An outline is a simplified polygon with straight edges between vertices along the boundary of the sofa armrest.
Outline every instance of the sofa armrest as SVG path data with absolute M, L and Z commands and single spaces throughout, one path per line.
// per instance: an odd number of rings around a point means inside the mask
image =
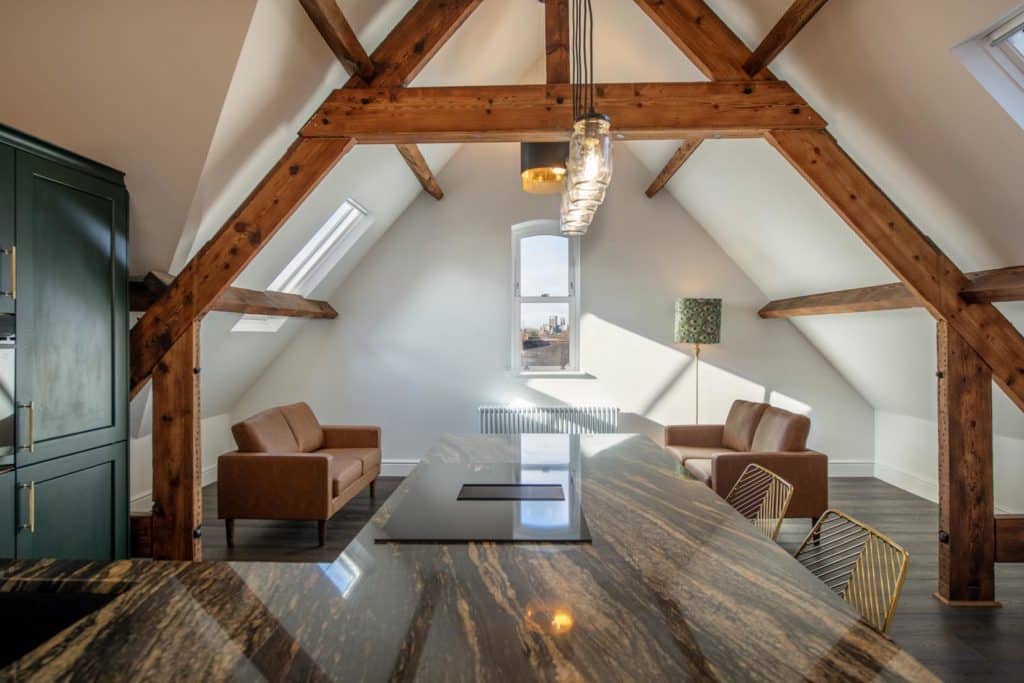
M 665 427 L 665 446 L 683 446 L 717 448 L 723 446 L 724 425 L 676 425 Z
M 329 518 L 331 501 L 330 456 L 313 453 L 257 453 L 236 451 L 223 454 L 218 459 L 218 518 L 235 518 L 316 520 Z
M 381 428 L 377 426 L 326 426 L 322 426 L 324 438 L 324 448 L 380 448 L 381 440 Z
M 786 452 L 737 452 L 712 455 L 712 488 L 722 497 L 726 496 L 748 464 L 757 464 L 773 472 L 794 486 L 794 494 L 787 517 L 819 517 L 828 507 L 828 458 L 824 454 L 811 450 Z

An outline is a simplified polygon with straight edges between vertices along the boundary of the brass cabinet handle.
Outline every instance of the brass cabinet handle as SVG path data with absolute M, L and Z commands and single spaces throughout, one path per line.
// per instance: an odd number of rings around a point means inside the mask
M 27 447 L 30 453 L 35 453 L 35 420 L 34 401 L 30 401 L 28 402 L 21 402 L 17 405 L 22 408 L 28 408 L 29 412 L 28 438 L 29 442 Z
M 11 283 L 11 287 L 10 291 L 0 291 L 0 296 L 10 296 L 12 300 L 16 300 L 16 247 L 12 245 L 10 248 L 0 249 L 0 253 L 8 254 L 10 257 Z
M 19 489 L 28 489 L 29 497 L 28 503 L 29 509 L 28 523 L 21 525 L 20 529 L 26 529 L 31 533 L 35 533 L 36 524 L 35 523 L 35 497 L 36 487 L 34 481 L 31 481 L 27 484 L 20 484 Z

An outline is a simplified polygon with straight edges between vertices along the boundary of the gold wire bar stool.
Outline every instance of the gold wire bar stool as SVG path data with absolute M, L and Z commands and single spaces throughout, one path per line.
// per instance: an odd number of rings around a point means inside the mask
M 759 465 L 751 463 L 746 467 L 726 497 L 726 501 L 746 518 L 750 520 L 758 531 L 771 540 L 776 540 L 795 488 L 788 482 L 772 472 Z
M 904 548 L 876 530 L 835 509 L 829 509 L 822 516 L 794 555 L 798 560 L 844 600 L 858 609 L 865 621 L 884 634 L 888 631 L 904 582 L 909 561 L 909 554 Z

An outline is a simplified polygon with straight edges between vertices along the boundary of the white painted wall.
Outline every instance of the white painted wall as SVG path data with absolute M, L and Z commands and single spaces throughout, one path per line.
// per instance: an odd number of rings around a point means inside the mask
M 0 3 L 0 121 L 124 171 L 131 196 L 129 268 L 133 274 L 169 268 L 257 0 L 145 2 L 134 0 L 91 0 L 87 2 L 38 0 Z
M 673 300 L 678 296 L 721 296 L 725 302 L 723 344 L 707 348 L 702 357 L 702 422 L 722 421 L 733 398 L 765 400 L 811 412 L 813 426 L 811 443 L 853 472 L 871 474 L 873 409 L 792 326 L 760 320 L 755 314 L 766 298 L 671 196 L 644 197 L 650 175 L 625 147 L 617 148 L 615 177 L 606 203 L 582 244 L 582 369 L 592 377 L 581 379 L 523 379 L 509 374 L 510 226 L 521 221 L 556 216 L 558 198 L 528 196 L 518 189 L 518 148 L 514 145 L 464 145 L 439 177 L 448 195 L 442 203 L 421 196 L 380 239 L 329 300 L 340 311 L 339 325 L 305 326 L 240 401 L 232 416 L 237 419 L 272 405 L 298 400 L 308 401 L 324 423 L 369 423 L 383 426 L 385 461 L 415 461 L 442 433 L 477 431 L 476 406 L 488 403 L 597 403 L 618 405 L 624 412 L 621 428 L 661 438 L 662 425 L 693 421 L 692 350 L 672 344 Z
M 880 411 L 875 412 L 875 473 L 876 477 L 932 501 L 938 501 L 937 426 L 935 421 Z M 1024 456 L 1024 440 L 996 435 L 994 441 L 994 494 L 997 511 L 1003 513 L 1024 513 L 1024 470 L 1021 466 L 1021 460 Z
M 202 484 L 206 485 L 216 481 L 216 467 L 217 457 L 223 453 L 236 449 L 230 432 L 230 416 L 225 414 L 204 418 L 201 422 Z M 130 501 L 133 510 L 146 510 L 151 503 L 152 485 L 152 436 L 145 437 L 130 440 Z

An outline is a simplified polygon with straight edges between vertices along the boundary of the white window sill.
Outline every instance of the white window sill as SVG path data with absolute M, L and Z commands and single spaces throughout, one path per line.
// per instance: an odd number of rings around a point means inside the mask
M 547 379 L 596 379 L 596 377 L 586 372 L 580 371 L 512 371 L 511 374 L 516 377 L 527 379 L 536 379 L 540 378 Z

